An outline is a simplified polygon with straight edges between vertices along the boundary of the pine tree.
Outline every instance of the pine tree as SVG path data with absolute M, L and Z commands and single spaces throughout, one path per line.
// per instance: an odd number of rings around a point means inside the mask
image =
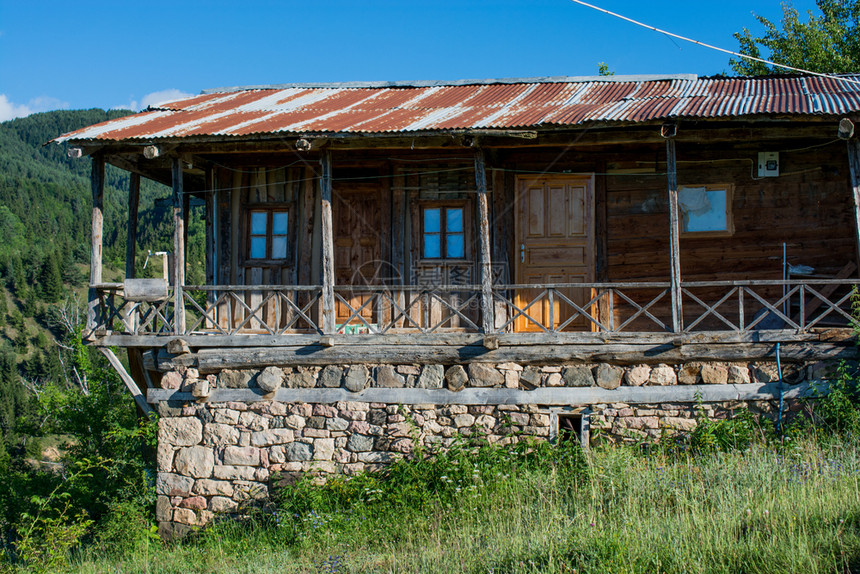
M 52 252 L 49 252 L 42 264 L 39 278 L 43 295 L 45 300 L 51 304 L 60 300 L 63 294 L 63 286 L 62 279 L 56 255 Z

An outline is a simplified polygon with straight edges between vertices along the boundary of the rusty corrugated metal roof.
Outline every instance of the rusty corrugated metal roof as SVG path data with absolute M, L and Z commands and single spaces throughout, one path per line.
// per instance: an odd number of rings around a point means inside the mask
M 573 126 L 590 122 L 634 123 L 679 118 L 725 118 L 764 115 L 837 115 L 860 111 L 860 75 L 836 77 L 789 76 L 740 78 L 698 78 L 692 75 L 663 76 L 626 76 L 575 78 L 534 78 L 518 80 L 466 80 L 446 83 L 438 82 L 259 86 L 221 89 L 165 103 L 137 114 L 91 126 L 61 136 L 54 141 L 111 141 L 177 139 L 199 136 L 227 138 L 279 133 L 378 133 L 481 129 L 520 129 L 553 126 Z

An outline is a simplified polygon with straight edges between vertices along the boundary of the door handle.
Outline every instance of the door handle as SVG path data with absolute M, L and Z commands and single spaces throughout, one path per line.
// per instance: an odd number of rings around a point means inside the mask
M 521 244 L 520 249 L 520 254 L 521 262 L 525 262 L 525 253 L 526 253 L 524 244 Z

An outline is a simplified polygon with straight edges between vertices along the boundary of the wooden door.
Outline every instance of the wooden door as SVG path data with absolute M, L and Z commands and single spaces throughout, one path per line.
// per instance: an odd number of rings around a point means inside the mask
M 541 176 L 518 180 L 516 264 L 516 283 L 521 284 L 580 283 L 594 281 L 594 207 L 593 178 L 580 176 Z M 575 308 L 558 297 L 554 297 L 551 314 L 549 298 L 545 296 L 526 311 L 533 321 L 523 315 L 517 318 L 515 326 L 517 331 L 542 331 L 535 322 L 548 328 L 561 325 L 576 313 Z M 581 307 L 591 299 L 591 289 L 566 288 L 559 292 Z M 523 289 L 515 295 L 515 303 L 521 310 L 541 294 L 542 289 Z M 565 326 L 565 330 L 590 330 L 592 323 L 582 316 Z
M 353 286 L 354 291 L 339 289 L 338 293 L 347 300 L 353 309 L 359 309 L 371 296 L 367 287 L 379 284 L 379 268 L 382 231 L 380 213 L 380 189 L 378 184 L 349 183 L 333 187 L 333 218 L 335 281 L 336 286 Z M 336 323 L 343 326 L 354 312 L 339 299 L 336 303 Z M 362 318 L 370 324 L 377 322 L 372 301 L 360 313 Z M 356 317 L 349 321 L 357 332 L 365 332 L 362 321 Z

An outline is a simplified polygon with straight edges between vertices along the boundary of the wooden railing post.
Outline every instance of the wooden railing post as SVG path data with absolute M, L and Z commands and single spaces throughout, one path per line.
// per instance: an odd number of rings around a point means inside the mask
M 130 179 L 129 196 L 128 219 L 125 278 L 132 279 L 136 277 L 136 271 L 135 267 L 136 253 L 137 224 L 139 207 L 140 181 L 140 175 L 136 173 L 130 173 Z M 136 323 L 137 315 L 133 309 L 124 308 L 124 320 L 127 331 L 133 334 L 136 332 Z
M 321 241 L 322 248 L 321 271 L 322 294 L 321 299 L 322 308 L 321 315 L 321 326 L 324 334 L 334 334 L 336 329 L 335 322 L 334 271 L 333 240 L 332 201 L 332 179 L 331 154 L 330 150 L 325 150 L 321 158 L 322 176 L 320 187 L 320 207 Z
M 98 301 L 98 291 L 95 286 L 103 282 L 102 260 L 103 256 L 103 207 L 105 164 L 104 157 L 98 152 L 92 159 L 91 185 L 93 202 L 91 237 L 90 284 L 88 294 L 87 321 L 87 334 L 92 335 L 97 325 Z
M 172 168 L 173 200 L 174 238 L 174 267 L 173 271 L 174 287 L 174 333 L 182 336 L 185 332 L 184 278 L 185 280 L 185 263 L 184 198 L 182 162 L 179 157 L 174 157 Z
M 855 222 L 855 230 L 858 246 L 858 250 L 857 254 L 858 258 L 858 269 L 860 269 L 860 141 L 857 137 L 847 140 L 847 149 L 848 155 L 850 176 L 853 194 Z
M 683 318 L 681 294 L 681 279 L 679 249 L 679 235 L 678 198 L 676 160 L 676 154 L 674 136 L 674 131 L 668 136 L 664 125 L 664 135 L 666 139 L 667 153 L 667 170 L 669 205 L 670 249 L 671 269 L 670 267 L 672 316 L 673 332 L 677 333 L 683 331 Z
M 490 237 L 489 214 L 484 151 L 477 147 L 475 154 L 475 169 L 477 196 L 478 238 L 481 291 L 481 320 L 482 330 L 485 334 L 493 332 L 495 327 L 492 287 L 492 269 Z

